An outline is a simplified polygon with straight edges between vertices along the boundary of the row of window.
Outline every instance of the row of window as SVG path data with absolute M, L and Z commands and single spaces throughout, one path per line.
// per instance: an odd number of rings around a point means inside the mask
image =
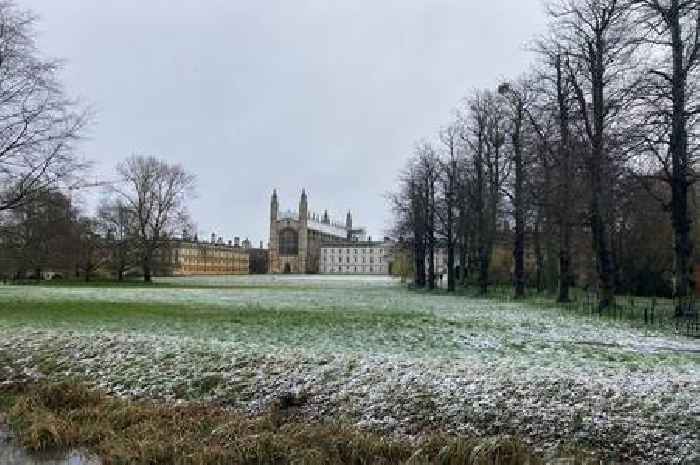
M 228 272 L 236 274 L 247 273 L 249 268 L 246 266 L 229 267 L 215 266 L 189 265 L 185 265 L 179 268 L 183 272 L 199 272 L 203 273 L 210 272 L 226 273 Z
M 341 249 L 331 248 L 323 248 L 322 252 L 324 255 L 329 254 L 333 255 L 336 254 L 344 254 L 342 253 L 351 254 L 351 249 L 349 248 L 345 249 L 339 248 Z M 383 249 L 365 248 L 359 249 L 355 248 L 353 250 L 354 254 L 360 254 L 358 253 L 367 254 L 383 254 Z
M 323 273 L 381 273 L 385 272 L 383 267 L 379 266 L 376 267 L 370 266 L 322 266 L 321 271 Z
M 210 257 L 234 257 L 239 258 L 248 255 L 245 253 L 237 252 L 223 251 L 200 249 L 180 249 L 175 251 L 175 254 L 178 255 L 188 257 L 197 257 L 201 256 Z
M 340 256 L 336 257 L 332 256 L 325 256 L 322 260 L 326 263 L 334 263 L 332 262 L 342 263 L 344 258 Z M 345 263 L 351 263 L 351 257 L 347 256 L 345 258 Z M 367 263 L 367 257 L 361 257 L 361 263 Z M 360 263 L 358 257 L 354 257 L 353 263 Z M 375 261 L 374 257 L 369 257 L 369 263 L 374 263 Z M 383 261 L 383 257 L 377 257 L 377 262 L 380 263 Z
M 189 263 L 243 263 L 241 262 L 248 263 L 250 258 L 234 257 L 216 258 L 208 257 L 182 257 L 182 262 Z

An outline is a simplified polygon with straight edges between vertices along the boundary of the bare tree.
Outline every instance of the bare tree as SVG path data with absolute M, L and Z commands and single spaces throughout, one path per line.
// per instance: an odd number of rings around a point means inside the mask
M 476 93 L 467 103 L 467 109 L 463 118 L 464 130 L 462 136 L 469 149 L 470 162 L 466 172 L 466 181 L 469 186 L 469 199 L 475 218 L 475 235 L 479 273 L 479 290 L 481 294 L 487 294 L 489 283 L 489 272 L 493 250 L 496 238 L 498 219 L 502 202 L 503 184 L 507 176 L 508 159 L 503 152 L 505 141 L 505 113 L 502 103 L 493 93 L 487 91 Z
M 57 61 L 44 59 L 37 50 L 34 36 L 36 19 L 31 12 L 19 9 L 12 1 L 0 1 L 0 211 L 17 208 L 48 188 L 53 188 L 75 175 L 77 170 L 83 166 L 74 155 L 73 148 L 88 120 L 88 113 L 66 97 L 56 77 L 61 64 Z
M 89 282 L 94 273 L 101 268 L 107 259 L 107 251 L 104 238 L 100 236 L 98 228 L 98 220 L 90 217 L 83 217 L 78 220 L 76 225 L 77 253 L 76 262 L 77 271 L 82 273 L 85 281 Z
M 558 210 L 559 224 L 559 289 L 557 301 L 561 303 L 565 303 L 570 301 L 569 293 L 572 282 L 571 274 L 572 260 L 571 244 L 572 232 L 571 215 L 570 211 L 571 199 L 572 172 L 569 113 L 570 82 L 563 71 L 560 53 L 555 53 L 553 63 L 555 74 L 557 109 L 559 132 L 558 157 L 560 165 L 559 187 L 558 192 L 561 206 Z
M 105 240 L 105 246 L 109 252 L 107 263 L 110 269 L 116 276 L 118 280 L 122 281 L 126 272 L 135 264 L 137 259 L 134 248 L 137 235 L 133 212 L 127 206 L 121 198 L 104 200 L 98 209 L 97 216 L 99 229 Z
M 665 206 L 670 212 L 674 235 L 674 254 L 675 296 L 679 298 L 681 304 L 693 294 L 693 259 L 692 216 L 689 205 L 690 189 L 696 180 L 694 167 L 698 133 L 700 112 L 700 91 L 698 87 L 700 62 L 700 0 L 634 0 L 640 14 L 637 18 L 642 26 L 643 39 L 649 50 L 649 59 L 647 78 L 644 85 L 646 110 L 641 133 L 646 152 L 652 154 L 657 162 L 651 175 L 643 177 L 644 181 L 662 180 L 670 187 L 670 200 L 663 200 Z M 682 312 L 682 304 L 678 305 L 677 312 Z
M 76 237 L 77 213 L 65 196 L 58 192 L 44 191 L 36 194 L 32 202 L 24 204 L 6 213 L 3 231 L 4 235 L 1 240 L 8 266 L 12 268 L 13 275 L 18 278 L 23 278 L 28 276 L 41 277 L 43 271 L 51 271 L 63 273 L 72 273 L 76 270 L 78 242 Z
M 524 79 L 515 84 L 503 83 L 498 88 L 499 95 L 503 95 L 508 105 L 510 124 L 509 132 L 512 152 L 512 161 L 514 169 L 513 190 L 511 198 L 513 206 L 513 215 L 515 224 L 513 253 L 514 261 L 514 274 L 513 278 L 514 296 L 517 299 L 525 297 L 526 276 L 525 271 L 525 230 L 527 209 L 528 209 L 525 190 L 527 173 L 528 157 L 525 151 L 525 134 L 527 121 L 529 100 L 529 85 Z
M 454 292 L 456 287 L 455 266 L 455 254 L 456 234 L 455 213 L 458 207 L 459 177 L 460 140 L 459 135 L 460 129 L 457 124 L 452 124 L 440 131 L 440 140 L 444 147 L 444 155 L 440 161 L 441 197 L 440 205 L 437 209 L 437 214 L 440 219 L 440 231 L 446 242 L 447 266 L 447 292 Z
M 621 123 L 620 113 L 627 109 L 634 87 L 629 82 L 634 70 L 633 54 L 636 43 L 630 18 L 629 2 L 625 0 L 560 0 L 550 8 L 549 12 L 554 21 L 553 27 L 556 39 L 566 54 L 566 70 L 574 91 L 584 135 L 589 145 L 589 153 L 586 160 L 590 185 L 590 223 L 593 248 L 596 254 L 599 283 L 599 307 L 601 311 L 615 305 L 615 267 L 611 247 L 610 229 L 609 225 L 612 199 L 611 188 L 614 179 L 609 169 L 613 161 L 609 143 L 614 137 L 615 123 Z
M 546 84 L 546 77 L 539 73 L 531 83 L 532 102 L 526 112 L 529 125 L 527 141 L 531 155 L 526 180 L 526 188 L 528 192 L 530 205 L 534 210 L 533 233 L 533 245 L 536 257 L 536 280 L 538 293 L 546 289 L 555 294 L 558 277 L 558 268 L 559 254 L 557 250 L 557 242 L 561 246 L 560 234 L 557 234 L 556 228 L 560 218 L 560 211 L 565 209 L 560 203 L 564 198 L 559 195 L 560 183 L 565 182 L 559 171 L 559 162 L 556 150 L 557 145 L 556 130 L 556 112 Z M 568 203 L 566 209 L 572 208 Z M 541 83 L 534 86 L 534 82 Z M 571 188 L 570 183 L 567 188 Z
M 418 187 L 417 192 L 421 197 L 419 207 L 423 209 L 424 213 L 425 239 L 426 248 L 425 252 L 427 257 L 427 285 L 429 289 L 434 289 L 436 281 L 435 259 L 436 245 L 436 193 L 439 174 L 440 169 L 438 157 L 435 149 L 431 143 L 427 142 L 421 142 L 416 148 L 416 168 L 414 172 L 417 176 L 417 183 Z
M 167 250 L 167 241 L 188 224 L 185 203 L 187 195 L 192 193 L 194 188 L 194 176 L 188 173 L 180 165 L 170 165 L 151 156 L 147 157 L 134 155 L 118 165 L 116 169 L 124 182 L 124 187 L 115 187 L 116 192 L 133 214 L 136 230 L 137 247 L 145 282 L 151 281 L 156 252 Z

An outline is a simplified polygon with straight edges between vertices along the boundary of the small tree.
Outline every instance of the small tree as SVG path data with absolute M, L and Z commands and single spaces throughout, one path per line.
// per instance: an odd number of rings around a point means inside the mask
M 109 268 L 119 281 L 123 280 L 125 274 L 137 261 L 137 256 L 135 248 L 137 235 L 133 212 L 125 204 L 121 198 L 105 200 L 99 207 L 97 217 L 100 231 L 105 240 L 105 246 L 108 252 L 107 263 Z
M 77 260 L 77 270 L 82 273 L 86 282 L 89 282 L 94 273 L 105 263 L 107 256 L 104 238 L 101 237 L 98 232 L 98 220 L 94 218 L 83 217 L 78 220 L 76 227 L 77 231 L 76 235 L 78 243 L 77 249 L 78 253 Z
M 121 197 L 133 216 L 135 224 L 135 239 L 145 283 L 151 281 L 156 254 L 167 249 L 162 246 L 188 223 L 185 202 L 187 195 L 193 193 L 195 177 L 188 173 L 179 165 L 171 165 L 152 156 L 147 157 L 134 155 L 118 165 L 117 170 L 124 183 L 124 187 L 116 187 L 115 191 Z

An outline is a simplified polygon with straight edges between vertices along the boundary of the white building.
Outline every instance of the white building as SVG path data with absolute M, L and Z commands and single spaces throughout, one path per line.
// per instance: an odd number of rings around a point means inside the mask
M 392 243 L 379 241 L 343 241 L 321 243 L 319 272 L 323 274 L 352 274 L 385 275 L 389 274 L 390 255 L 392 250 Z

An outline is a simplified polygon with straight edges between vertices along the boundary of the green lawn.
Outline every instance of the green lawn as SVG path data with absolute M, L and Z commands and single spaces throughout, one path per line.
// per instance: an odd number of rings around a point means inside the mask
M 303 413 L 311 421 L 332 418 L 374 430 L 413 435 L 420 431 L 463 431 L 478 436 L 507 433 L 520 435 L 547 449 L 566 442 L 590 444 L 605 439 L 616 452 L 627 448 L 641 458 L 688 450 L 698 438 L 700 405 L 700 343 L 662 329 L 640 328 L 628 321 L 603 319 L 557 307 L 410 291 L 387 279 L 341 279 L 318 277 L 239 277 L 222 279 L 168 280 L 149 286 L 0 286 L 0 379 L 17 382 L 28 378 L 56 380 L 79 377 L 113 394 L 130 398 L 211 402 L 250 412 L 263 411 L 282 395 L 304 395 Z M 643 439 L 655 435 L 666 440 L 658 443 Z

